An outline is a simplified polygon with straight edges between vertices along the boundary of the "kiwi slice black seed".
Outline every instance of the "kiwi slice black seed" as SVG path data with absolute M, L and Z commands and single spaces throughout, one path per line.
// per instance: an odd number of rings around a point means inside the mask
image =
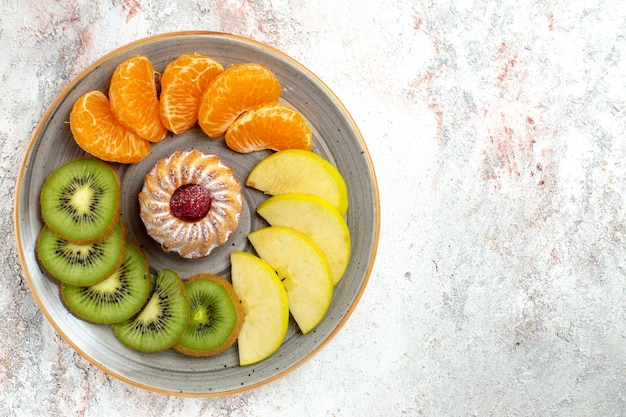
M 185 288 L 189 297 L 190 307 L 190 321 L 183 335 L 174 346 L 175 349 L 185 354 L 193 356 L 212 356 L 221 353 L 233 344 L 237 338 L 243 322 L 243 310 L 230 282 L 220 277 L 209 274 L 199 274 L 189 279 L 185 284 Z
M 41 215 L 46 225 L 56 233 L 69 241 L 80 244 L 91 243 L 98 240 L 102 240 L 114 228 L 119 213 L 120 195 L 120 183 L 116 172 L 107 164 L 100 160 L 89 158 L 84 158 L 68 162 L 55 169 L 46 180 L 42 188 L 40 198 Z
M 108 277 L 119 267 L 123 260 L 126 246 L 125 232 L 123 221 L 118 217 L 118 221 L 112 232 L 105 240 L 82 245 L 71 243 L 54 232 L 47 226 L 43 227 L 37 240 L 37 255 L 43 267 L 53 276 L 63 283 L 79 286 L 85 286 L 92 285 Z
M 126 320 L 138 312 L 148 299 L 151 289 L 150 274 L 148 264 L 142 252 L 134 243 L 127 241 L 124 259 L 121 265 L 112 275 L 92 286 L 81 287 L 65 284 L 61 285 L 60 294 L 67 307 L 78 316 L 93 323 L 111 324 Z
M 147 352 L 154 352 L 164 350 L 172 346 L 180 337 L 184 331 L 189 320 L 189 301 L 182 280 L 174 271 L 167 269 L 157 272 L 153 293 L 140 312 L 127 320 L 113 325 L 114 333 L 121 342 L 127 346 L 138 351 Z

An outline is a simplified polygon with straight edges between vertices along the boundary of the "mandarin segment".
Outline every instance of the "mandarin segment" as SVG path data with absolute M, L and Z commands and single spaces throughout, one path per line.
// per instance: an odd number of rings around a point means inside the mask
M 195 53 L 182 55 L 166 67 L 160 78 L 161 91 L 160 100 L 160 113 L 161 121 L 168 130 L 175 134 L 180 134 L 194 126 L 198 119 L 198 111 L 202 94 L 217 75 L 224 71 L 222 65 L 211 57 Z
M 150 152 L 150 143 L 119 123 L 112 112 L 108 98 L 101 91 L 95 90 L 86 93 L 75 102 L 70 113 L 70 128 L 76 142 L 81 149 L 96 157 L 109 162 L 128 163 L 135 163 L 140 161 Z
M 282 92 L 282 88 L 276 76 L 268 67 L 255 63 L 239 63 L 226 68 L 209 86 L 203 94 L 199 110 L 198 122 L 203 131 L 210 137 L 215 138 L 221 136 L 240 114 L 260 104 L 278 100 Z
M 312 150 L 312 136 L 311 127 L 301 113 L 286 104 L 275 102 L 269 102 L 257 106 L 241 115 L 237 120 L 230 125 L 225 134 L 225 143 L 230 149 L 240 153 L 247 153 L 267 149 L 278 151 L 289 149 L 300 149 L 308 151 Z
M 114 71 L 111 78 L 109 90 L 109 98 L 113 113 L 120 123 L 143 138 L 152 142 L 158 142 L 165 138 L 168 131 L 161 121 L 154 69 L 148 58 L 141 55 L 136 55 L 119 64 Z

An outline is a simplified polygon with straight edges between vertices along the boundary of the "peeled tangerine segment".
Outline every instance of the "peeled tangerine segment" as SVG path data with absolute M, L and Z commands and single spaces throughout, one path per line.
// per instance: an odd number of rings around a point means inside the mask
M 292 192 L 315 195 L 326 200 L 338 210 L 342 216 L 346 214 L 348 207 L 348 201 L 347 188 L 344 180 L 337 168 L 324 158 L 310 151 L 295 149 L 290 149 L 274 153 L 259 162 L 251 171 L 246 181 L 246 185 L 261 191 L 267 194 L 274 195 Z
M 253 231 L 248 237 L 259 257 L 269 264 L 276 272 L 282 281 L 288 297 L 289 309 L 300 329 L 305 335 L 319 324 L 325 315 L 331 303 L 333 292 L 333 282 L 329 264 L 322 251 L 306 236 L 292 229 L 278 226 L 272 226 Z
M 277 151 L 289 149 L 300 149 L 310 151 L 312 147 L 312 130 L 306 119 L 300 112 L 285 104 L 277 102 L 268 102 L 255 107 L 244 113 L 230 125 L 225 134 L 225 143 L 231 149 L 240 153 L 248 153 L 260 150 L 269 149 Z
M 104 161 L 122 163 L 126 164 L 139 162 L 150 152 L 150 142 L 144 139 L 137 134 L 120 123 L 112 112 L 109 100 L 102 91 L 94 90 L 86 93 L 75 102 L 70 113 L 70 128 L 77 145 L 86 152 Z
M 244 321 L 238 337 L 238 347 L 240 366 L 256 363 L 268 357 L 278 349 L 284 340 L 288 328 L 289 316 L 288 300 L 286 291 L 277 274 L 266 262 L 254 255 L 243 252 L 231 252 L 231 278 L 233 287 L 241 303 L 244 313 Z
M 141 137 L 151 142 L 158 142 L 165 138 L 167 131 L 160 118 L 160 106 L 158 96 L 154 69 L 149 59 L 141 54 L 129 58 L 118 65 L 111 76 L 109 91 L 109 98 L 112 112 L 120 123 Z
M 276 76 L 268 67 L 255 63 L 238 63 L 228 67 L 216 77 L 203 93 L 200 104 L 198 118 L 198 123 L 202 130 L 210 137 L 215 138 L 224 134 L 228 128 L 240 114 L 262 103 L 278 100 L 282 92 L 282 88 Z
M 272 226 L 282 226 L 291 228 L 309 237 L 322 251 L 325 255 L 331 268 L 334 286 L 340 281 L 349 263 L 351 248 L 350 233 L 346 222 L 337 209 L 321 198 L 312 195 L 296 193 L 287 193 L 274 196 L 261 203 L 257 208 L 257 212 Z
M 174 134 L 179 134 L 193 127 L 197 123 L 200 100 L 204 91 L 217 75 L 223 71 L 222 65 L 211 57 L 195 53 L 182 55 L 167 65 L 160 77 L 161 92 L 159 100 L 160 104 L 160 116 L 164 126 Z

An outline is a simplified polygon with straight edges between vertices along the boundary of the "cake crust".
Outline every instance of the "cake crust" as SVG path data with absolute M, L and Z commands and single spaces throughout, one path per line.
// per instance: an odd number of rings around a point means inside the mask
M 243 208 L 242 188 L 232 169 L 223 164 L 218 156 L 204 153 L 198 150 L 178 150 L 168 157 L 158 161 L 150 172 L 145 176 L 143 187 L 138 196 L 140 208 L 140 216 L 148 234 L 167 252 L 176 252 L 183 258 L 193 259 L 208 256 L 215 247 L 223 246 L 238 226 Z M 195 221 L 182 220 L 173 214 L 170 205 L 171 197 L 179 187 L 195 184 L 205 187 L 210 197 L 210 207 L 208 213 L 202 219 Z

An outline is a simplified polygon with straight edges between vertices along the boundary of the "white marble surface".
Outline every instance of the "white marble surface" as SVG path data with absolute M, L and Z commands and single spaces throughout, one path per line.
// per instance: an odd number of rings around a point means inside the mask
M 626 416 L 626 136 L 626 3 L 620 0 L 439 1 L 229 0 L 223 2 L 154 0 L 70 1 L 2 0 L 0 4 L 0 109 L 0 229 L 9 237 L 0 250 L 0 415 L 6 416 L 249 416 Z M 137 389 L 107 375 L 75 353 L 43 317 L 20 270 L 12 224 L 13 201 L 17 172 L 29 139 L 42 113 L 66 84 L 93 61 L 128 42 L 154 34 L 181 30 L 215 30 L 243 35 L 275 46 L 307 66 L 332 88 L 348 108 L 364 135 L 376 168 L 381 196 L 381 237 L 377 261 L 362 300 L 345 327 L 318 355 L 294 372 L 266 386 L 239 395 L 201 399 L 170 397 Z

